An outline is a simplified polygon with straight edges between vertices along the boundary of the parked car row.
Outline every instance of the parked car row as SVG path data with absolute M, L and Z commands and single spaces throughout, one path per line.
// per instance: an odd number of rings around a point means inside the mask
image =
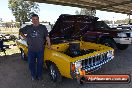
M 0 39 L 3 39 L 3 41 L 15 40 L 17 37 L 13 35 L 9 34 L 0 33 Z

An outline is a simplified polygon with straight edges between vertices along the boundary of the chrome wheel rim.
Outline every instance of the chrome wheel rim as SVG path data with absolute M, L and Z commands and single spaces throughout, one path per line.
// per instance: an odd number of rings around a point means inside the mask
M 23 59 L 25 55 L 22 49 L 21 54 Z
M 51 64 L 50 69 L 50 74 L 53 80 L 54 79 L 56 78 L 56 72 L 53 66 Z

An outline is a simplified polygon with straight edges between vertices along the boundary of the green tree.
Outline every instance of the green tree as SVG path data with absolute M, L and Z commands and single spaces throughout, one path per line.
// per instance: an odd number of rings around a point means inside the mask
M 8 7 L 12 12 L 13 16 L 15 16 L 15 20 L 18 22 L 23 23 L 30 21 L 31 14 L 35 13 L 38 14 L 39 10 L 39 5 L 37 3 L 29 1 L 21 0 L 8 0 Z

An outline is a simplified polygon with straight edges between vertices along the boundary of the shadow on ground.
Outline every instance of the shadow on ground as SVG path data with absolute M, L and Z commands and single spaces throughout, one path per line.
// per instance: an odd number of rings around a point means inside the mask
M 18 54 L 7 55 L 6 57 L 4 56 L 0 56 L 0 88 L 132 88 L 132 83 L 126 84 L 119 84 L 121 83 L 115 84 L 92 84 L 94 83 L 89 84 L 79 85 L 76 80 L 65 78 L 64 77 L 62 83 L 58 84 L 52 82 L 49 78 L 47 71 L 44 68 L 43 80 L 41 81 L 31 81 L 31 79 L 28 68 L 28 63 L 26 61 L 22 61 L 20 58 L 20 53 L 16 53 Z M 130 47 L 130 48 L 124 51 L 118 51 L 120 50 L 115 51 L 115 58 L 113 60 L 106 64 L 102 66 L 102 68 L 92 74 L 128 74 L 132 75 L 132 51 L 132 47 Z

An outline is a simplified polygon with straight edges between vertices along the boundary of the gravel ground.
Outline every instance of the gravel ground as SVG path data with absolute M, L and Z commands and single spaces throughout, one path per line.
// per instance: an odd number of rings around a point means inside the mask
M 132 88 L 132 84 L 131 82 L 128 84 L 119 84 L 121 83 L 115 84 L 102 84 L 104 83 L 99 84 L 95 84 L 91 83 L 92 84 L 87 84 L 79 85 L 76 80 L 69 79 L 65 78 L 63 78 L 63 82 L 60 84 L 56 84 L 50 81 L 48 74 L 46 71 L 44 72 L 43 77 L 44 79 L 41 81 L 31 81 L 30 75 L 28 69 L 28 65 L 26 61 L 22 61 L 20 58 L 20 53 L 16 53 L 18 54 L 7 55 L 7 57 L 3 56 L 0 56 L 0 88 Z M 130 46 L 127 50 L 121 51 L 117 50 L 115 53 L 115 58 L 113 60 L 106 64 L 102 66 L 103 67 L 94 73 L 95 74 L 128 74 L 132 75 L 132 46 Z

